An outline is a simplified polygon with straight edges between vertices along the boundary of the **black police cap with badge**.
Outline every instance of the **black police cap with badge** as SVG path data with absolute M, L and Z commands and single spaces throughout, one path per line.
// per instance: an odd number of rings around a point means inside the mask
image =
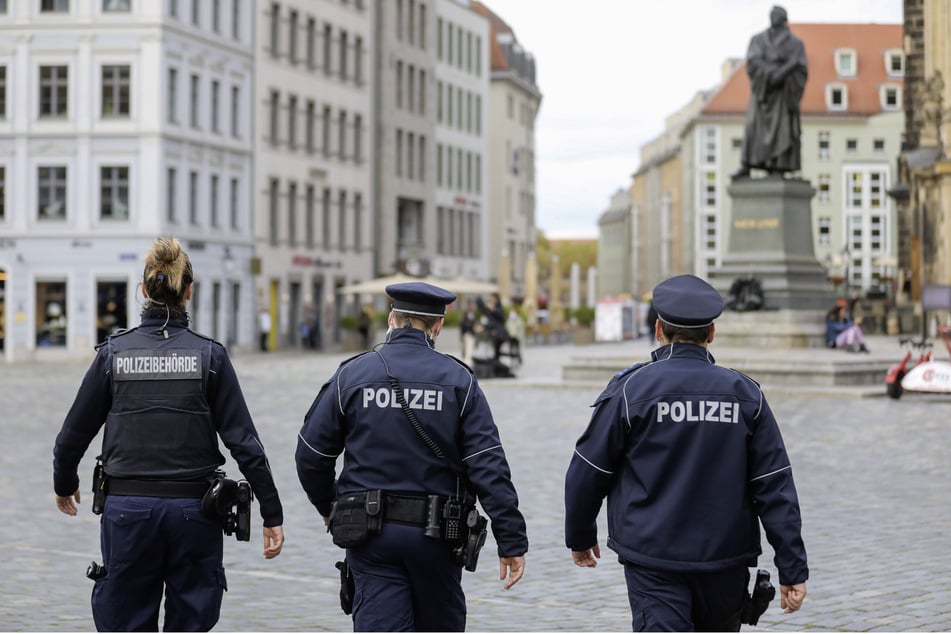
M 413 315 L 444 317 L 447 305 L 452 304 L 456 299 L 456 295 L 446 290 L 424 282 L 406 282 L 386 286 L 385 293 L 393 299 L 392 306 L 393 310 Z
M 698 277 L 689 274 L 672 277 L 658 284 L 653 291 L 652 301 L 659 319 L 669 325 L 681 328 L 699 328 L 709 326 L 723 312 L 724 302 L 719 293 L 707 282 Z

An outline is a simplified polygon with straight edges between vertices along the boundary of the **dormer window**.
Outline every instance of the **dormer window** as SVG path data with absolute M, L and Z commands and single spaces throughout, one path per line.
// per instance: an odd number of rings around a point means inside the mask
M 835 51 L 835 66 L 838 76 L 843 77 L 855 77 L 857 73 L 857 55 L 855 49 L 847 48 L 840 48 Z
M 900 49 L 890 49 L 885 51 L 884 57 L 886 73 L 890 77 L 902 77 L 904 74 L 904 52 Z
M 848 111 L 848 90 L 846 85 L 842 83 L 828 83 L 825 92 L 827 110 L 833 112 Z
M 881 106 L 884 111 L 891 111 L 900 110 L 902 107 L 902 93 L 900 84 L 882 84 L 879 89 Z

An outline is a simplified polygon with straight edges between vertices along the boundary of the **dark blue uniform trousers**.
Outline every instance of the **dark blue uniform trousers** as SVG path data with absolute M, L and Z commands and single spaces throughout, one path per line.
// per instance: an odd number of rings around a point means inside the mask
M 101 523 L 101 548 L 107 575 L 96 582 L 92 594 L 92 609 L 96 628 L 100 631 L 158 631 L 159 608 L 164 589 L 165 597 L 164 631 L 208 631 L 217 623 L 226 582 L 223 565 L 223 535 L 220 523 L 201 516 L 199 499 L 174 499 L 132 496 L 107 496 Z
M 359 547 L 348 549 L 347 558 L 354 574 L 355 590 L 353 618 L 355 631 L 461 631 L 465 630 L 466 612 L 465 598 L 461 585 L 461 567 L 453 559 L 451 550 L 444 540 L 426 537 L 422 527 L 409 526 L 385 521 L 381 533 Z
M 746 567 L 730 569 L 725 571 L 698 573 L 666 572 L 637 565 L 624 561 L 624 565 L 630 603 L 632 611 L 632 631 L 666 631 L 675 632 L 698 631 L 739 631 L 741 614 L 747 592 L 750 574 Z

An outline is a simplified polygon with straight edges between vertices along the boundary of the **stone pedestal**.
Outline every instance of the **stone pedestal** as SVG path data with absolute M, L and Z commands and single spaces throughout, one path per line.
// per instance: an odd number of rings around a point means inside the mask
M 710 273 L 711 282 L 725 298 L 735 278 L 752 276 L 760 280 L 764 293 L 764 309 L 749 313 L 739 313 L 728 310 L 717 320 L 717 338 L 728 340 L 731 345 L 769 345 L 783 348 L 824 346 L 825 312 L 834 305 L 835 294 L 826 272 L 814 255 L 810 202 L 815 193 L 809 181 L 772 176 L 765 178 L 737 178 L 728 189 L 732 202 L 732 216 L 728 232 L 727 253 L 721 266 Z

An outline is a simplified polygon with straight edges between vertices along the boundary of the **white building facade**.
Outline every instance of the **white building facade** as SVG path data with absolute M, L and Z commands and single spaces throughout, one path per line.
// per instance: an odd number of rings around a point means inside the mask
M 0 290 L 3 357 L 6 361 L 89 356 L 95 343 L 117 328 L 137 325 L 142 298 L 138 290 L 144 255 L 158 234 L 179 236 L 193 263 L 197 282 L 190 308 L 193 328 L 230 346 L 249 346 L 253 333 L 253 292 L 248 273 L 252 261 L 251 188 L 252 3 L 245 0 L 194 2 L 126 0 L 47 0 L 3 3 L 0 14 Z
M 435 82 L 436 102 L 435 154 L 436 208 L 436 244 L 433 273 L 440 278 L 462 277 L 483 280 L 488 278 L 488 252 L 486 248 L 489 228 L 488 133 L 489 60 L 488 53 L 489 24 L 487 18 L 469 9 L 467 0 L 436 0 Z
M 255 72 L 256 117 L 254 195 L 256 213 L 254 224 L 256 307 L 272 314 L 268 348 L 300 344 L 302 322 L 319 329 L 321 346 L 339 340 L 339 317 L 356 311 L 351 298 L 337 291 L 345 284 L 374 277 L 372 179 L 372 78 L 375 43 L 372 30 L 376 3 L 357 0 L 343 3 L 302 0 L 262 2 L 257 17 Z

